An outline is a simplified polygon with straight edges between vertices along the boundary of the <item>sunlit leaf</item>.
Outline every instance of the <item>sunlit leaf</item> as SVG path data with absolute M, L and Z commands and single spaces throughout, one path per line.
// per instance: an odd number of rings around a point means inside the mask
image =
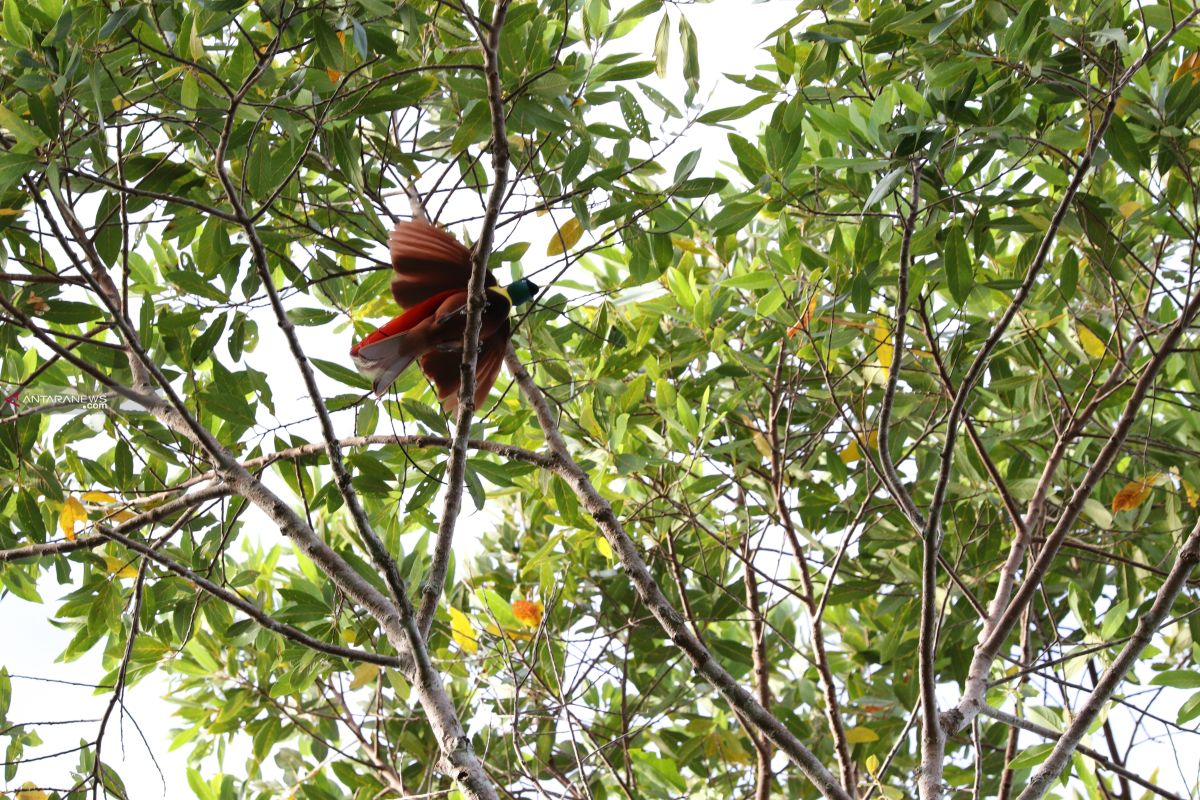
M 474 654 L 478 649 L 477 637 L 473 624 L 465 614 L 454 607 L 450 607 L 449 611 L 451 619 L 452 638 L 464 652 Z
M 353 671 L 353 677 L 349 686 L 351 690 L 357 689 L 375 682 L 381 669 L 378 665 L 369 663 L 361 663 L 356 665 Z M 452 620 L 454 609 L 452 609 Z M 458 643 L 462 646 L 461 642 Z
M 1081 346 L 1087 354 L 1093 358 L 1102 358 L 1106 352 L 1105 344 L 1086 326 L 1078 322 L 1075 328 L 1078 339 Z
M 571 249 L 581 238 L 584 228 L 578 219 L 573 218 L 566 221 L 552 238 L 547 247 L 546 256 L 560 255 Z
M 71 495 L 64 503 L 59 518 L 59 527 L 64 536 L 69 540 L 75 540 L 76 536 L 75 526 L 76 522 L 87 523 L 87 513 L 80 501 Z
M 849 743 L 854 744 L 868 743 L 876 741 L 880 738 L 876 732 L 870 728 L 862 726 L 856 726 L 846 730 L 846 739 Z

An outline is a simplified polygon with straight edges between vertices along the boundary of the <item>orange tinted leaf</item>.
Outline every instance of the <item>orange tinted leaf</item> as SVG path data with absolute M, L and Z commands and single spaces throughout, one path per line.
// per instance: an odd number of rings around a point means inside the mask
M 1114 496 L 1111 506 L 1113 513 L 1123 510 L 1134 510 L 1141 506 L 1149 496 L 1157 477 L 1157 475 L 1143 477 L 1138 480 L 1129 482 Z
M 528 627 L 537 627 L 540 623 L 542 619 L 544 608 L 542 603 L 534 601 L 522 600 L 517 600 L 512 603 L 512 611 L 519 622 Z
M 1176 70 L 1173 76 L 1173 80 L 1177 80 L 1184 75 L 1191 74 L 1193 80 L 1200 79 L 1200 52 L 1193 52 L 1183 59 L 1180 65 Z
M 807 331 L 811 323 L 811 319 L 817 305 L 818 296 L 814 293 L 810 299 L 808 305 L 798 321 L 791 327 L 787 330 L 787 336 L 790 338 L 798 334 L 802 331 Z

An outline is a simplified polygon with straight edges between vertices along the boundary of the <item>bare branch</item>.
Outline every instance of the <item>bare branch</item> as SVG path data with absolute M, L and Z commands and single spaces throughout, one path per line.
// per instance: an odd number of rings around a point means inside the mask
M 465 479 L 468 437 L 475 409 L 476 377 L 483 313 L 487 301 L 486 280 L 495 231 L 508 183 L 509 158 L 499 61 L 500 39 L 510 0 L 497 0 L 491 23 L 480 43 L 483 55 L 492 133 L 490 145 L 493 176 L 484 217 L 472 255 L 472 264 L 466 307 L 467 320 L 464 333 L 454 445 L 451 450 L 447 470 L 445 499 L 429 571 L 421 588 L 418 626 L 423 636 L 428 636 L 448 572 L 456 521 L 460 512 Z M 476 27 L 482 37 L 484 25 Z

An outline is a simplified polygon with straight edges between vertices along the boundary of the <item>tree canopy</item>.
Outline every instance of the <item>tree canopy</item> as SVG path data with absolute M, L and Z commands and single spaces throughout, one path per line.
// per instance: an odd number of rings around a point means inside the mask
M 5 789 L 23 798 L 142 797 L 141 788 L 107 762 L 125 688 L 154 673 L 170 681 L 178 736 L 149 746 L 189 749 L 188 785 L 197 798 L 569 797 L 573 798 L 1194 797 L 1199 706 L 1200 372 L 1196 318 L 1200 308 L 1200 12 L 1185 2 L 803 2 L 727 82 L 740 102 L 714 108 L 702 90 L 703 53 L 724 45 L 697 37 L 688 4 L 642 2 L 179 0 L 3 0 L 0 29 L 0 594 L 34 602 L 74 633 L 63 660 L 102 651 L 105 673 L 81 677 L 110 699 L 103 719 L 80 730 L 78 751 L 53 756 L 54 782 L 32 781 L 40 724 L 7 717 L 13 687 L 0 657 L 0 723 Z M 545 287 L 532 306 L 518 310 L 507 370 L 485 403 L 446 413 L 416 368 L 377 401 L 344 352 L 395 313 L 384 241 L 395 219 L 431 218 L 474 248 L 465 362 L 475 363 L 486 267 Z

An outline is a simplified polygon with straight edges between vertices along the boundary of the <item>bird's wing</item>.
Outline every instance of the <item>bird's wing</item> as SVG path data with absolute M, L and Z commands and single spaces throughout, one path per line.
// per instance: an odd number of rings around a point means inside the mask
M 406 309 L 419 304 L 433 296 L 451 290 L 467 289 L 471 270 L 471 252 L 446 231 L 427 222 L 405 221 L 397 224 L 388 239 L 394 273 L 391 285 L 392 294 L 399 305 Z M 496 285 L 496 279 L 488 272 L 487 285 Z
M 477 409 L 481 407 L 498 376 L 506 354 L 511 333 L 510 324 L 507 317 L 492 334 L 482 341 L 477 363 L 475 404 Z
M 421 357 L 420 364 L 423 371 L 435 385 L 440 400 L 447 411 L 457 409 L 460 384 L 462 357 L 461 351 L 449 351 L 431 350 Z M 481 340 L 476 372 L 475 404 L 477 409 L 482 405 L 499 374 L 511 333 L 510 323 L 506 318 L 490 335 Z

